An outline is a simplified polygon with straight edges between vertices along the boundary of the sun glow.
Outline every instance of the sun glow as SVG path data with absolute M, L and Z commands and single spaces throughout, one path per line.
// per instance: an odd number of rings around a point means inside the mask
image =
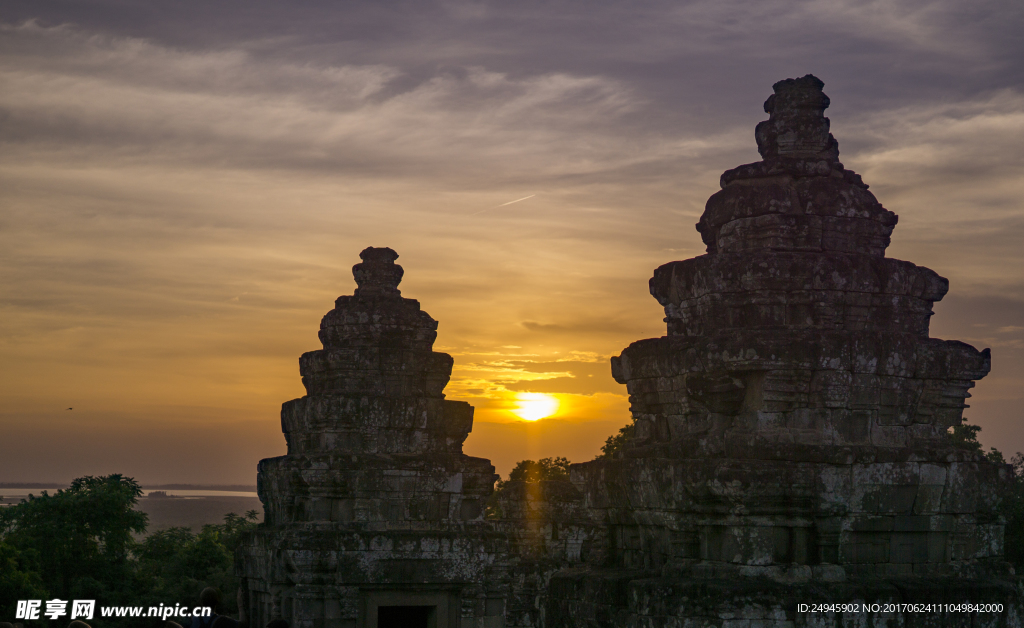
M 511 410 L 514 414 L 527 421 L 536 421 L 550 416 L 556 413 L 560 404 L 559 400 L 553 396 L 541 393 L 516 393 L 516 399 L 517 407 Z

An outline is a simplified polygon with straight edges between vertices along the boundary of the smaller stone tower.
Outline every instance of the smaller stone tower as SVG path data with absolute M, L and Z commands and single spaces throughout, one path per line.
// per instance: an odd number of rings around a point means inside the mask
M 505 596 L 486 583 L 502 583 L 507 543 L 483 518 L 484 500 L 491 494 L 496 476 L 490 461 L 462 454 L 462 445 L 472 427 L 473 408 L 468 403 L 445 400 L 443 390 L 449 380 L 453 363 L 449 355 L 432 351 L 438 325 L 414 300 L 403 298 L 397 287 L 404 273 L 392 248 L 368 248 L 360 253 L 363 262 L 352 267 L 358 287 L 353 296 L 341 296 L 322 321 L 319 336 L 324 348 L 301 355 L 300 370 L 307 395 L 282 405 L 282 427 L 288 446 L 287 455 L 259 462 L 258 489 L 266 519 L 239 556 L 252 626 L 264 626 L 271 618 L 284 617 L 294 628 L 347 628 L 393 625 L 453 628 L 461 625 L 500 626 Z

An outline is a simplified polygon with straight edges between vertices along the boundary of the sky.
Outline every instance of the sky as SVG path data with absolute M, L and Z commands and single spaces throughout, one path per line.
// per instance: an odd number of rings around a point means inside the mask
M 303 394 L 296 359 L 320 346 L 315 332 L 336 297 L 354 290 L 351 268 L 365 246 L 390 246 L 406 271 L 400 290 L 440 322 L 435 350 L 451 353 L 456 363 L 446 396 L 474 404 L 477 417 L 464 451 L 491 459 L 504 476 L 517 460 L 561 455 L 583 463 L 629 419 L 625 388 L 612 380 L 608 360 L 634 341 L 664 335 L 663 313 L 646 286 L 654 267 L 705 252 L 695 225 L 723 170 L 758 160 L 753 134 L 774 81 L 812 73 L 823 80 L 843 164 L 862 175 L 881 204 L 900 215 L 887 255 L 931 268 L 951 281 L 949 295 L 935 307 L 931 335 L 992 348 L 992 373 L 975 387 L 966 419 L 983 427 L 979 440 L 1008 454 L 1024 450 L 1024 49 L 1024 4 L 1011 1 L 712 0 L 659 2 L 479 2 L 53 1 L 6 0 L 0 20 L 0 482 L 60 482 L 84 475 L 123 473 L 145 482 L 254 483 L 257 460 L 286 453 L 279 421 L 280 404 Z M 531 423 L 516 416 L 518 393 L 548 394 L 559 402 L 554 415 Z

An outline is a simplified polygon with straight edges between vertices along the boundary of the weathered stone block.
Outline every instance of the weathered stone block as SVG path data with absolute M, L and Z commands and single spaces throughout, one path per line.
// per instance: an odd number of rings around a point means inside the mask
M 354 272 L 360 286 L 353 297 L 339 297 L 334 310 L 324 317 L 320 335 L 325 349 L 305 354 L 299 363 L 308 396 L 283 404 L 282 423 L 290 454 L 259 463 L 258 489 L 265 506 L 265 523 L 242 552 L 250 615 L 260 626 L 273 616 L 286 616 L 292 625 L 316 628 L 358 624 L 366 619 L 364 591 L 368 586 L 395 601 L 422 599 L 444 605 L 452 591 L 473 589 L 489 579 L 505 598 L 510 595 L 510 581 L 503 574 L 509 558 L 507 539 L 482 520 L 482 500 L 492 493 L 495 475 L 489 461 L 462 455 L 461 446 L 472 425 L 472 406 L 442 398 L 453 365 L 450 356 L 430 351 L 437 325 L 415 302 L 401 297 L 396 286 L 402 274 L 390 249 L 366 249 Z
M 851 615 L 811 614 L 794 610 L 801 602 L 1002 601 L 1008 610 L 994 625 L 1020 624 L 1021 592 L 1007 583 L 996 497 L 999 469 L 977 454 L 950 447 L 944 430 L 961 422 L 968 390 L 990 370 L 990 355 L 962 343 L 927 338 L 932 307 L 948 290 L 948 282 L 926 268 L 883 257 L 896 219 L 839 160 L 824 110 L 829 104 L 819 80 L 810 76 L 778 82 L 755 134 L 763 160 L 725 172 L 697 227 L 709 253 L 656 269 L 650 290 L 666 310 L 667 336 L 635 342 L 611 361 L 613 377 L 628 388 L 634 436 L 614 458 L 573 466 L 570 483 L 510 486 L 498 502 L 504 519 L 486 521 L 481 514 L 496 477 L 489 462 L 462 455 L 461 446 L 472 425 L 472 407 L 443 399 L 453 360 L 431 350 L 438 324 L 396 289 L 402 274 L 391 249 L 366 249 L 354 271 L 359 287 L 354 295 L 340 297 L 320 326 L 324 349 L 304 354 L 299 365 L 308 394 L 281 409 L 289 455 L 260 462 L 258 484 L 267 522 L 246 545 L 242 567 L 256 622 L 281 613 L 303 628 L 365 624 L 373 616 L 367 590 L 427 596 L 454 619 L 450 626 L 765 628 L 945 626 L 937 619 L 901 612 Z

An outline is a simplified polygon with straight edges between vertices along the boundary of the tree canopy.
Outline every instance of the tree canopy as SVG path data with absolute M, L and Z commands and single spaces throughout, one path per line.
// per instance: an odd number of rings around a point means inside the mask
M 133 508 L 142 493 L 140 485 L 132 479 L 117 474 L 103 477 L 88 476 L 76 479 L 69 488 L 51 495 L 45 491 L 38 497 L 31 495 L 20 503 L 0 510 L 0 532 L 4 542 L 34 556 L 43 585 L 50 594 L 64 598 L 70 596 L 93 597 L 121 587 L 131 575 L 128 560 L 133 541 L 132 534 L 145 532 L 148 521 L 147 516 Z
M 608 437 L 601 449 L 602 453 L 596 459 L 610 459 L 614 457 L 616 453 L 622 450 L 625 446 L 627 442 L 633 438 L 635 424 L 632 422 L 620 428 L 617 434 Z
M 507 483 L 516 481 L 535 482 L 546 480 L 560 480 L 567 481 L 569 477 L 568 468 L 571 463 L 566 457 L 542 458 L 538 461 L 526 460 L 519 461 L 511 472 L 507 481 L 499 480 L 496 485 L 496 491 L 502 491 Z
M 118 474 L 100 477 L 87 476 L 74 480 L 68 489 L 29 497 L 17 504 L 0 508 L 0 620 L 14 619 L 17 600 L 35 599 L 94 599 L 98 605 L 156 606 L 162 603 L 194 605 L 202 588 L 213 586 L 225 593 L 223 612 L 236 612 L 234 595 L 239 583 L 233 572 L 235 551 L 245 533 L 256 525 L 257 511 L 250 511 L 243 516 L 229 512 L 222 524 L 204 526 L 198 534 L 185 527 L 158 531 L 139 541 L 135 538 L 147 532 L 147 514 L 134 509 L 143 490 L 135 480 Z M 102 619 L 97 616 L 92 626 L 126 626 L 127 619 Z

